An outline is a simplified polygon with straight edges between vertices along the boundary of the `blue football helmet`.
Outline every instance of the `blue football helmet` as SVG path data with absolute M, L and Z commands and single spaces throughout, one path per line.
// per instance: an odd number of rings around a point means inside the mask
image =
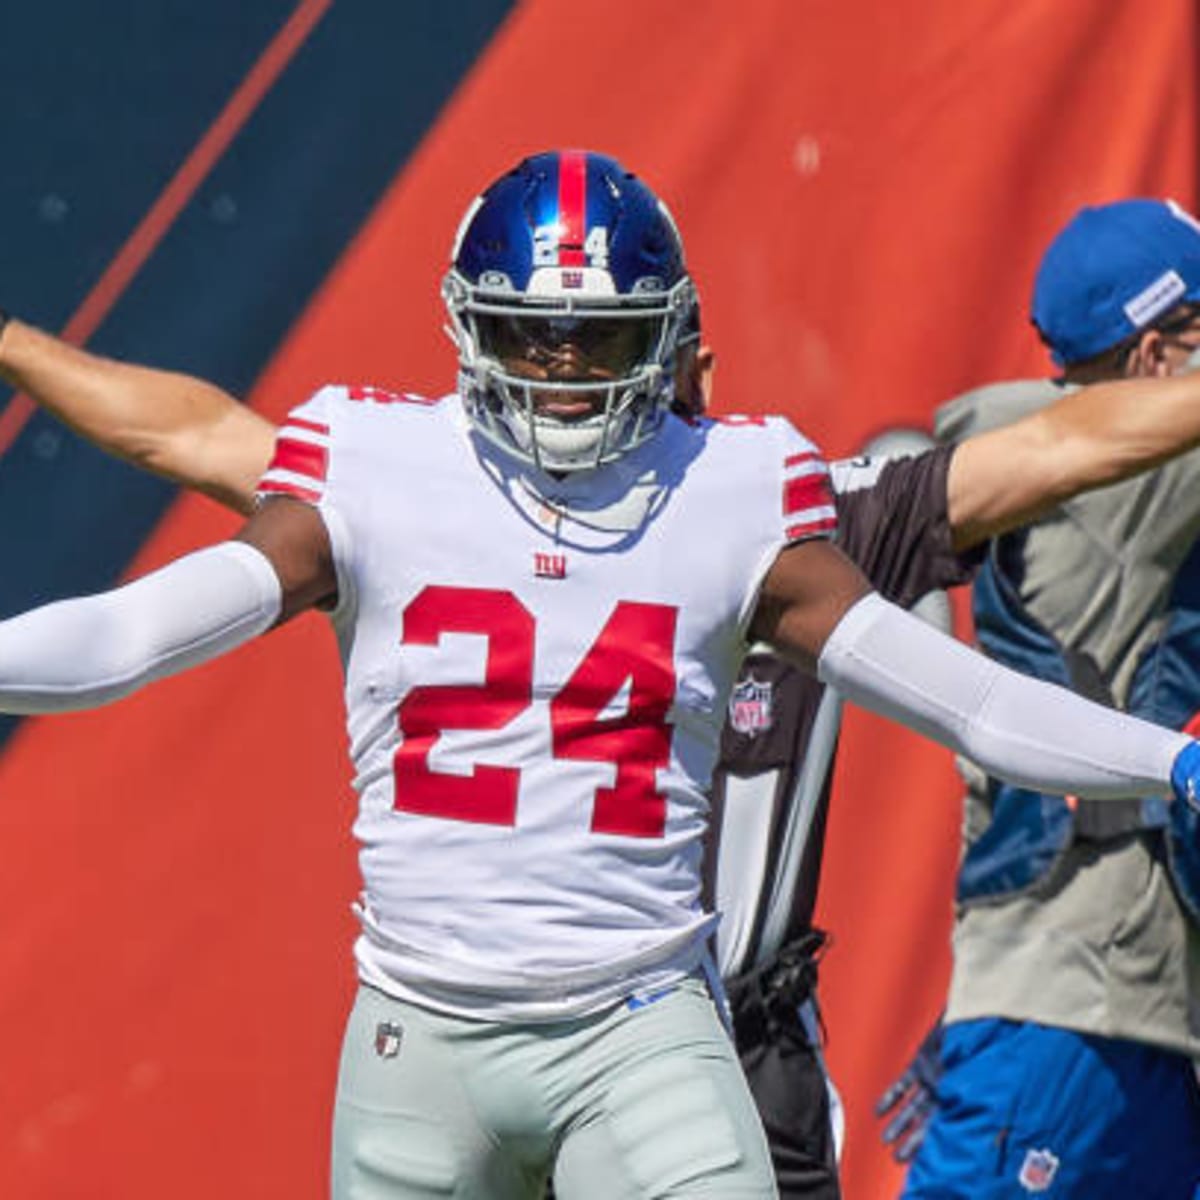
M 532 155 L 491 185 L 469 208 L 460 226 L 442 290 L 459 356 L 459 391 L 480 434 L 539 469 L 558 473 L 589 469 L 609 463 L 654 435 L 673 400 L 675 353 L 689 334 L 688 321 L 695 309 L 695 292 L 684 263 L 682 242 L 670 213 L 651 190 L 612 158 L 581 150 Z

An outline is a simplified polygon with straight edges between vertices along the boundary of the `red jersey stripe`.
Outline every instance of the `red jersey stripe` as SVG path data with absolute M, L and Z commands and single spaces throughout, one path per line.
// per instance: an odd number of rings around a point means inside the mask
M 288 495 L 312 503 L 320 502 L 322 492 L 283 481 L 264 478 L 259 484 L 257 490 L 258 494 L 279 494 Z
M 834 505 L 828 475 L 823 471 L 784 480 L 783 509 L 784 515 L 791 515 L 803 509 Z
M 295 429 L 320 434 L 326 436 L 329 434 L 329 425 L 318 423 L 301 418 L 294 415 L 290 415 L 287 420 L 286 427 L 290 427 Z
M 559 174 L 558 197 L 560 229 L 558 262 L 560 266 L 579 267 L 586 266 L 584 252 L 586 204 L 586 154 L 581 151 L 563 151 L 559 157 Z
M 784 463 L 785 469 L 797 466 L 804 463 L 821 461 L 820 456 L 816 451 L 808 451 L 791 455 L 785 458 Z
M 268 471 L 277 469 L 308 477 L 317 481 L 324 481 L 328 468 L 328 451 L 326 447 L 314 443 L 299 441 L 281 435 L 277 440 L 274 455 L 268 467 Z

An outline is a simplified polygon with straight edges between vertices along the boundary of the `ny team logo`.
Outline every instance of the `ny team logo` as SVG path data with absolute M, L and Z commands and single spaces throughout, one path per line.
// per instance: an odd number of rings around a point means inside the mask
M 772 724 L 773 685 L 769 682 L 759 682 L 751 676 L 734 687 L 729 703 L 729 717 L 732 728 L 741 735 L 754 736 L 769 729 Z
M 550 579 L 565 579 L 567 574 L 567 555 L 535 551 L 533 555 L 533 568 L 535 577 Z

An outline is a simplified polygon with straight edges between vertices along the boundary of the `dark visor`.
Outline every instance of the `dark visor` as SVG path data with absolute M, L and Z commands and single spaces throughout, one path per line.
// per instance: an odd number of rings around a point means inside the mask
M 610 317 L 574 314 L 561 316 L 507 315 L 480 313 L 476 317 L 481 351 L 487 356 L 503 361 L 541 361 L 571 347 L 593 364 L 619 376 L 627 376 L 648 357 L 662 319 L 657 316 Z

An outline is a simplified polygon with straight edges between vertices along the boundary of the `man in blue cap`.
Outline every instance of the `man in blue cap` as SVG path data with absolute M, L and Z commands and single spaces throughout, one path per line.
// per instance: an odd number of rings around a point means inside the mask
M 953 967 L 943 1038 L 936 1104 L 906 1181 L 905 1197 L 1011 1197 L 1025 1194 L 1177 1200 L 1200 1196 L 1200 1110 L 1200 861 L 1159 806 L 1135 799 L 1101 813 L 1091 802 L 1011 788 L 966 763 L 965 848 L 958 884 Z M 1030 527 L 997 538 L 973 588 L 979 642 L 999 661 L 1166 725 L 1195 729 L 1200 713 L 1200 456 L 1195 450 L 1149 474 L 1070 500 Z M 1127 377 L 1164 377 L 1195 367 L 1200 346 L 1200 225 L 1173 202 L 1139 199 L 1084 209 L 1061 231 L 1044 256 L 1034 287 L 1031 319 L 1062 373 L 1053 380 L 1002 383 L 966 394 L 939 410 L 938 435 L 953 442 L 1008 424 L 1084 384 Z

